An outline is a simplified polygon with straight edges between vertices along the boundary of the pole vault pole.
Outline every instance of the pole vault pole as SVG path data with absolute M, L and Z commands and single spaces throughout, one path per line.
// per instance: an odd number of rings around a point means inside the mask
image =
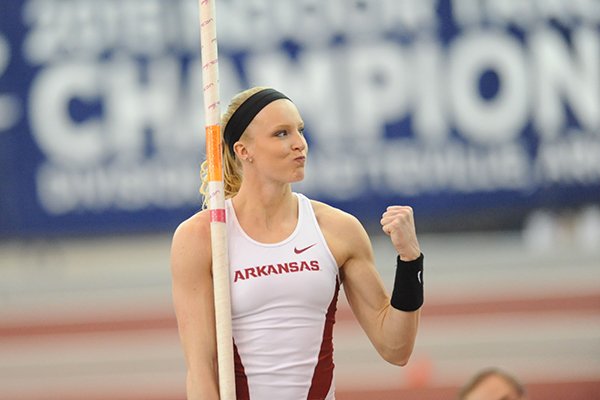
M 225 215 L 225 205 L 222 160 L 222 148 L 220 126 L 220 106 L 217 39 L 215 11 L 215 0 L 199 0 L 200 33 L 201 45 L 202 73 L 208 171 L 208 204 L 210 215 L 212 265 L 217 347 L 220 400 L 236 400 L 234 372 L 232 330 L 231 323 L 231 307 L 227 237 Z

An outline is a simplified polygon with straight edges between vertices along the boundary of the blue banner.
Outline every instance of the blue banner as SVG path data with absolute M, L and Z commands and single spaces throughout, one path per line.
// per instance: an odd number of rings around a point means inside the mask
M 367 225 L 375 224 L 388 204 L 411 204 L 426 229 L 515 226 L 532 209 L 542 207 L 562 209 L 600 202 L 600 1 L 406 0 L 319 1 L 315 0 L 218 0 L 217 7 L 221 95 L 224 103 L 235 93 L 253 85 L 275 86 L 295 101 L 305 119 L 310 147 L 306 179 L 294 189 L 353 213 Z M 191 0 L 10 0 L 0 3 L 0 235 L 70 234 L 168 230 L 200 208 L 199 167 L 205 153 L 197 1 Z

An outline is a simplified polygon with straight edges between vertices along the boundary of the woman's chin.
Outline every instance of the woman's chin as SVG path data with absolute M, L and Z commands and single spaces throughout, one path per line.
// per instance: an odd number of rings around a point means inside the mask
M 290 183 L 295 183 L 300 182 L 304 180 L 304 173 L 303 171 L 300 173 L 296 173 L 292 179 Z

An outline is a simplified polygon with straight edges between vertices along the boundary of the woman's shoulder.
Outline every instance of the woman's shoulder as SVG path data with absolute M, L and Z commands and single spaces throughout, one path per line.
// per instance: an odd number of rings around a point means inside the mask
M 350 229 L 350 230 L 362 227 L 359 220 L 353 215 L 340 209 L 325 203 L 311 199 L 310 201 L 314 211 L 318 222 L 321 227 L 343 230 Z
M 332 253 L 336 259 L 339 266 L 345 265 L 348 259 L 352 257 L 363 249 L 368 249 L 368 245 L 369 241 L 367 233 L 360 222 L 356 217 L 349 213 L 322 202 L 311 200 L 316 219 Z
M 206 239 L 210 239 L 210 210 L 203 210 L 198 212 L 181 222 L 175 230 L 173 240 L 176 242 L 183 242 L 200 240 L 204 242 Z
M 203 265 L 210 269 L 211 250 L 210 231 L 210 212 L 206 209 L 193 215 L 179 224 L 174 233 L 171 248 L 171 262 L 173 273 L 178 276 L 188 278 L 206 269 L 197 267 Z

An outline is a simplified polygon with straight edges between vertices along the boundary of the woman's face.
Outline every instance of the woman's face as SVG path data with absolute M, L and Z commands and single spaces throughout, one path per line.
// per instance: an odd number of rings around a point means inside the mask
M 243 156 L 252 160 L 251 166 L 262 176 L 278 181 L 288 183 L 300 181 L 304 178 L 304 172 L 307 150 L 307 143 L 303 135 L 304 123 L 295 105 L 287 99 L 279 99 L 269 104 L 259 112 L 249 125 L 240 140 L 244 145 Z

